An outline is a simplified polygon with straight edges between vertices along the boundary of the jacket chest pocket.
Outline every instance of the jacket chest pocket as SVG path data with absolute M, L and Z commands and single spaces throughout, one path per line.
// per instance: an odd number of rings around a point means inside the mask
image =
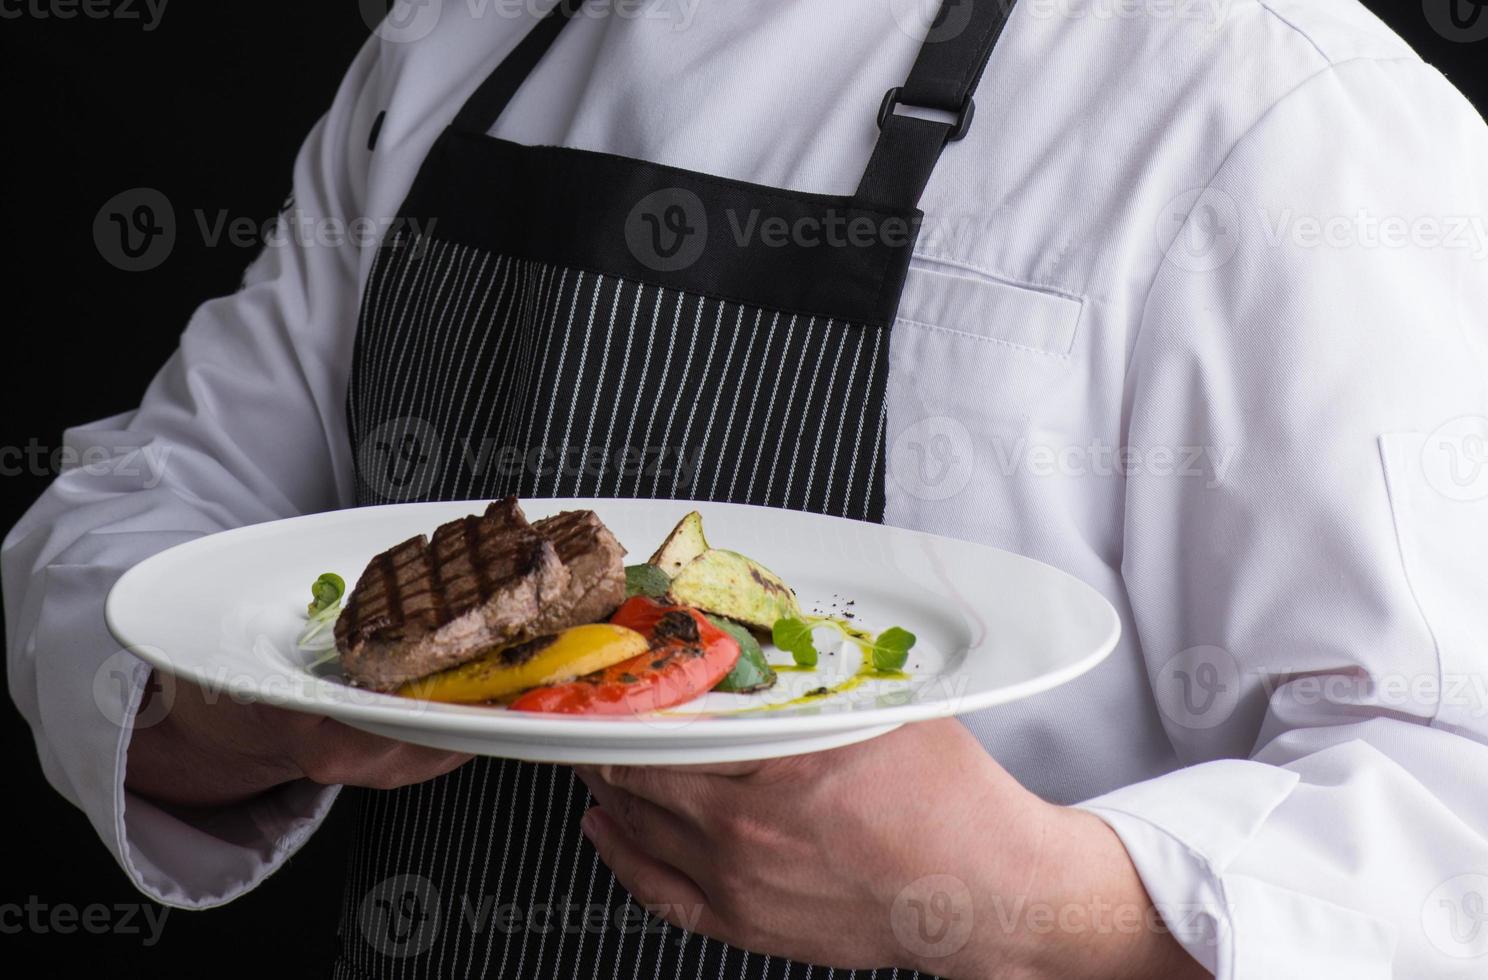
M 1005 533 L 971 535 L 968 523 L 984 527 L 991 521 L 1010 531 L 1012 517 L 1041 484 L 1046 491 L 1060 493 L 1051 477 L 1059 475 L 1061 448 L 1089 436 L 1093 419 L 1090 358 L 1080 335 L 1084 301 L 1071 296 L 1013 284 L 949 266 L 917 259 L 909 272 L 891 342 L 886 433 L 888 520 L 948 533 L 1009 541 Z

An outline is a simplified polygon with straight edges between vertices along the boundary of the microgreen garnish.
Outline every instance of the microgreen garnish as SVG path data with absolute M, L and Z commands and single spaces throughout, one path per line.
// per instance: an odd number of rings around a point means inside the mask
M 307 607 L 307 622 L 297 641 L 301 649 L 325 654 L 308 666 L 317 667 L 336 657 L 333 625 L 339 616 L 346 589 L 344 580 L 336 573 L 324 573 L 312 584 L 311 591 L 313 600 Z
M 803 667 L 814 667 L 818 664 L 819 654 L 812 632 L 818 627 L 829 626 L 838 631 L 846 640 L 856 643 L 874 668 L 881 671 L 901 670 L 917 640 L 914 634 L 900 627 L 892 627 L 874 637 L 832 618 L 807 616 L 801 619 L 785 618 L 776 621 L 772 631 L 772 638 L 778 648 L 791 654 L 796 664 Z
M 812 633 L 812 625 L 800 619 L 786 617 L 776 621 L 772 629 L 772 638 L 775 645 L 780 649 L 791 654 L 796 664 L 805 667 L 814 667 L 818 664 L 819 655 L 814 643 Z
M 916 635 L 899 627 L 893 627 L 881 633 L 873 640 L 872 645 L 863 648 L 870 655 L 875 668 L 886 671 L 902 669 L 907 660 L 909 652 L 916 642 Z
M 345 592 L 345 582 L 340 576 L 334 573 L 324 573 L 314 583 L 311 590 L 313 599 L 308 608 L 308 614 L 313 615 L 339 603 Z

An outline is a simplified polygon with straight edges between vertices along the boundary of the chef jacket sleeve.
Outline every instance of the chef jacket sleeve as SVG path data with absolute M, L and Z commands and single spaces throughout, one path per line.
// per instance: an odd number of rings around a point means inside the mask
M 308 837 L 330 807 L 336 789 L 294 782 L 248 806 L 184 820 L 123 789 L 131 726 L 159 721 L 151 709 L 135 719 L 150 668 L 114 642 L 103 620 L 104 596 L 128 567 L 165 548 L 221 529 L 337 507 L 350 502 L 344 393 L 357 306 L 358 248 L 347 239 L 365 187 L 364 151 L 375 108 L 364 95 L 376 73 L 376 46 L 369 43 L 352 66 L 332 107 L 307 138 L 294 166 L 292 204 L 235 295 L 201 305 L 137 410 L 69 430 L 63 448 L 78 465 L 62 473 L 7 537 L 2 554 L 10 691 L 32 729 L 44 773 L 54 787 L 82 810 L 138 888 L 165 904 L 193 909 L 224 902 L 262 880 Z
M 1488 969 L 1488 374 L 1488 129 L 1441 75 L 1414 59 L 1347 61 L 1324 70 L 1278 102 L 1238 143 L 1194 204 L 1150 291 L 1129 367 L 1123 572 L 1158 708 L 1185 768 L 1084 803 L 1122 837 L 1158 909 L 1189 952 L 1223 980 L 1483 976 Z

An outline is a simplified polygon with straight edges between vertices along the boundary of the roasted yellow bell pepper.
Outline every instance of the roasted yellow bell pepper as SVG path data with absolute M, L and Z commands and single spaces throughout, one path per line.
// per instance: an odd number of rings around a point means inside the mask
M 645 653 L 649 645 L 648 640 L 635 630 L 607 623 L 599 623 L 570 628 L 559 633 L 518 644 L 496 648 L 465 664 L 406 683 L 394 692 L 401 696 L 453 703 L 477 703 L 503 700 L 534 687 L 565 682 L 603 669 Z

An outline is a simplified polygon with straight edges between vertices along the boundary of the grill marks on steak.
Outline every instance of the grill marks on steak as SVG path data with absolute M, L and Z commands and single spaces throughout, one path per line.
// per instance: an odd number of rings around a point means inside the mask
M 536 522 L 534 529 L 553 544 L 559 557 L 569 572 L 569 584 L 563 597 L 546 611 L 536 629 L 540 632 L 551 632 L 573 625 L 594 622 L 608 617 L 626 598 L 626 588 L 623 559 L 626 551 L 593 511 L 568 511 Z
M 491 504 L 483 515 L 466 517 L 440 526 L 431 538 L 415 537 L 374 558 L 357 582 L 336 625 L 335 636 L 343 667 L 355 684 L 387 691 L 411 680 L 467 662 L 495 646 L 524 641 L 605 617 L 625 599 L 623 548 L 592 511 L 565 512 L 530 526 L 513 496 Z
M 435 531 L 432 540 L 419 535 L 374 558 L 357 583 L 336 626 L 337 645 L 347 675 L 359 685 L 381 690 L 466 662 L 490 647 L 530 637 L 529 627 L 566 594 L 570 576 L 551 543 L 532 529 L 513 499 L 494 503 L 483 516 L 471 516 L 447 523 Z

